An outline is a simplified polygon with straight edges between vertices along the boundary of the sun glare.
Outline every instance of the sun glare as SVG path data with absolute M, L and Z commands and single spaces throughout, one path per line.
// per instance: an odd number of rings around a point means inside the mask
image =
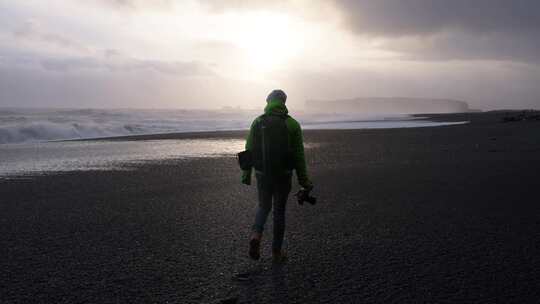
M 271 13 L 246 13 L 244 14 L 227 14 L 221 38 L 233 44 L 242 50 L 246 55 L 246 60 L 251 67 L 262 72 L 279 68 L 286 64 L 288 60 L 300 51 L 301 43 L 299 29 L 287 15 Z

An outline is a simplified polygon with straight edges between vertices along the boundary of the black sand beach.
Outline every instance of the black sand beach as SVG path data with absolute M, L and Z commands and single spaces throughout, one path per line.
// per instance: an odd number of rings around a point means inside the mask
M 256 188 L 240 184 L 240 172 L 233 157 L 172 160 L 142 164 L 125 171 L 79 171 L 0 181 L 0 303 L 221 303 L 376 303 L 539 303 L 540 293 L 540 121 L 500 123 L 503 113 L 471 113 L 436 117 L 443 120 L 470 120 L 471 124 L 429 128 L 374 130 L 345 130 L 305 131 L 305 138 L 311 147 L 307 152 L 310 173 L 316 186 L 317 206 L 298 206 L 293 198 L 289 198 L 287 232 L 289 261 L 284 266 L 273 266 L 269 257 L 269 233 L 265 239 L 264 254 L 261 263 L 247 260 L 247 239 L 256 204 Z M 243 131 L 182 135 L 146 136 L 120 140 L 172 139 L 190 136 L 233 138 L 244 137 Z M 249 281 L 238 281 L 233 278 L 235 273 L 249 273 Z

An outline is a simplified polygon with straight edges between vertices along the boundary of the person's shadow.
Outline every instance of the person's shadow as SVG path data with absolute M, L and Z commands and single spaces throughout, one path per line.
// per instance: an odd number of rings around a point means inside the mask
M 252 303 L 260 302 L 283 303 L 288 303 L 289 297 L 288 280 L 287 263 L 272 263 L 270 266 L 262 261 L 248 266 L 234 275 L 233 279 L 237 284 L 236 292 L 232 292 L 235 294 L 227 298 L 233 302 L 222 302 L 225 303 Z M 272 287 L 269 290 L 268 285 Z
M 271 270 L 272 272 L 271 276 L 272 282 L 272 303 L 289 303 L 288 274 L 288 268 L 286 263 L 274 263 Z

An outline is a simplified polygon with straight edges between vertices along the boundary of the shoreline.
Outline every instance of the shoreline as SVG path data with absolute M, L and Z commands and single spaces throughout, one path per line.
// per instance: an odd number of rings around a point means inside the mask
M 484 120 L 485 117 L 496 117 L 502 120 L 506 115 L 522 112 L 518 110 L 503 110 L 499 111 L 475 112 L 433 114 L 433 113 L 406 114 L 411 119 L 391 119 L 371 120 L 373 119 L 361 120 L 333 121 L 311 122 L 304 124 L 304 130 L 331 130 L 382 129 L 429 127 L 437 127 L 440 125 L 384 126 L 362 126 L 361 124 L 376 123 L 390 124 L 393 122 L 408 122 L 445 123 L 469 123 L 472 121 Z M 248 129 L 236 129 L 231 129 L 192 131 L 172 131 L 161 133 L 145 133 L 125 135 L 103 136 L 78 138 L 78 137 L 62 139 L 42 140 L 15 142 L 9 142 L 4 144 L 19 144 L 49 142 L 91 141 L 107 141 L 126 140 L 165 139 L 180 138 L 178 139 L 191 138 L 209 138 L 215 136 L 226 136 L 230 137 L 241 136 Z M 323 127 L 326 125 L 339 125 L 344 124 L 340 127 Z M 360 124 L 355 126 L 353 124 Z
M 249 130 L 245 129 L 240 130 L 224 130 L 202 131 L 195 131 L 177 132 L 163 133 L 145 134 L 123 135 L 110 137 L 88 138 L 75 139 L 57 140 L 58 142 L 81 141 L 97 141 L 101 140 L 105 141 L 126 140 L 149 140 L 172 139 L 212 138 L 217 137 L 233 138 L 244 137 Z M 456 116 L 453 114 L 410 114 L 409 116 L 416 120 L 439 122 L 449 122 L 447 123 L 461 122 L 464 124 L 470 123 L 470 121 L 464 120 L 459 120 L 458 117 L 468 117 L 463 115 L 468 113 L 454 113 L 460 116 Z M 370 128 L 347 128 L 311 129 L 307 128 L 302 130 L 304 133 L 309 132 L 329 131 L 352 130 L 383 130 L 409 128 L 418 128 L 437 127 L 452 126 L 456 124 L 452 124 L 448 125 L 421 126 L 405 127 Z M 359 121 L 343 121 L 346 122 L 389 122 L 384 120 L 361 120 Z M 326 123 L 339 123 L 342 121 L 332 121 L 330 122 L 323 122 Z M 429 115 L 434 115 L 433 118 Z
M 527 110 L 494 110 L 490 111 L 476 111 L 456 113 L 428 113 L 406 114 L 416 120 L 420 120 L 445 123 L 451 123 L 462 122 L 462 124 L 495 123 L 502 122 L 504 118 L 510 114 L 520 113 Z M 216 137 L 235 138 L 244 137 L 249 130 L 231 130 L 199 131 L 175 132 L 166 133 L 144 134 L 95 138 L 81 139 L 59 140 L 57 141 L 81 141 L 104 140 L 110 141 L 119 140 L 143 140 L 166 139 L 210 138 Z M 437 125 L 433 126 L 396 127 L 380 128 L 346 128 L 324 129 L 303 129 L 303 133 L 325 131 L 356 130 L 372 131 L 379 130 L 401 129 L 412 128 L 432 128 L 454 126 L 456 125 Z M 377 122 L 385 120 L 367 120 L 362 122 Z M 540 111 L 533 110 L 535 113 Z

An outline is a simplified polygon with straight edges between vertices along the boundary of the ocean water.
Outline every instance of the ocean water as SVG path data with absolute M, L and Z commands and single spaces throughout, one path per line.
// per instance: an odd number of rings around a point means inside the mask
M 215 110 L 127 110 L 67 109 L 63 110 L 53 109 L 0 109 L 0 144 L 76 139 L 98 138 L 144 134 L 153 134 L 177 132 L 215 131 L 224 130 L 240 130 L 247 129 L 255 117 L 261 112 L 235 109 Z M 344 129 L 377 128 L 425 127 L 451 124 L 430 121 L 407 115 L 368 116 L 359 114 L 312 114 L 299 112 L 294 115 L 301 123 L 304 129 Z
M 183 139 L 179 140 L 120 141 L 75 141 L 53 142 L 42 142 L 0 145 L 0 177 L 10 177 L 24 175 L 38 175 L 53 172 L 59 172 L 81 170 L 127 170 L 134 165 L 148 161 L 157 160 L 181 159 L 197 157 L 213 157 L 232 156 L 242 150 L 245 144 L 243 140 L 219 139 Z
M 44 174 L 48 172 L 83 170 L 106 170 L 128 168 L 130 164 L 150 161 L 196 157 L 206 157 L 233 156 L 244 148 L 244 140 L 196 139 L 138 141 L 103 141 L 98 138 L 144 134 L 230 130 L 246 130 L 260 111 L 253 111 L 229 109 L 217 111 L 189 110 L 106 110 L 4 109 L 0 110 L 0 177 L 10 177 L 24 175 Z M 364 116 L 356 114 L 317 114 L 299 113 L 295 116 L 305 129 L 352 129 L 426 127 L 466 123 L 466 122 L 440 123 L 404 115 L 380 116 Z M 64 141 L 71 139 L 93 139 L 97 140 L 87 141 Z
M 0 111 L 0 144 L 57 140 L 96 138 L 143 134 L 152 134 L 176 132 L 210 131 L 221 130 L 234 130 L 247 128 L 249 121 L 249 111 L 219 111 L 155 110 L 99 110 L 93 109 L 57 110 L 5 109 Z

